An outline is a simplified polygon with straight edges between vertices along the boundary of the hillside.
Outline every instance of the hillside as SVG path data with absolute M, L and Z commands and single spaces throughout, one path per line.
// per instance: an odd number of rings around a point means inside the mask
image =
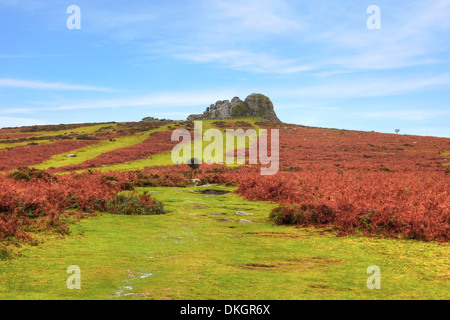
M 126 163 L 130 164 L 133 169 L 157 165 L 171 165 L 170 157 L 165 157 L 176 143 L 169 140 L 172 131 L 182 128 L 193 131 L 193 123 L 189 121 L 159 122 L 112 123 L 38 126 L 0 129 L 0 170 L 5 171 L 22 166 L 31 166 L 43 169 L 57 169 L 57 171 L 66 171 L 64 167 L 78 165 L 88 162 L 90 168 L 110 169 L 112 164 L 120 165 Z M 286 170 L 300 166 L 310 167 L 320 163 L 324 166 L 340 164 L 342 169 L 353 168 L 378 170 L 381 165 L 399 171 L 424 170 L 445 171 L 445 166 L 449 164 L 450 139 L 442 138 L 371 132 L 308 127 L 297 125 L 262 121 L 255 118 L 241 118 L 234 120 L 214 120 L 204 121 L 203 131 L 213 127 L 224 132 L 227 128 L 234 129 L 264 128 L 280 130 L 280 166 Z M 142 154 L 133 154 L 131 146 L 143 151 Z M 76 154 L 74 158 L 66 157 L 67 154 Z M 118 159 L 110 160 L 112 154 Z M 105 163 L 107 155 L 110 163 Z
M 383 292 L 383 298 L 404 297 L 408 288 L 416 287 L 406 295 L 412 298 L 425 297 L 421 294 L 429 289 L 429 297 L 444 297 L 448 291 L 448 266 L 444 253 L 450 232 L 450 139 L 308 127 L 253 118 L 240 118 L 231 120 L 203 120 L 203 130 L 216 129 L 224 133 L 226 129 L 279 129 L 279 172 L 271 176 L 260 176 L 260 165 L 227 165 L 203 163 L 194 171 L 186 165 L 172 163 L 171 152 L 178 141 L 171 141 L 172 132 L 177 129 L 193 130 L 194 123 L 189 121 L 106 123 L 8 128 L 0 131 L 0 258 L 17 260 L 17 265 L 2 265 L 3 274 L 0 278 L 0 296 L 15 297 L 22 295 L 7 279 L 25 284 L 14 275 L 18 267 L 29 270 L 60 257 L 65 249 L 73 254 L 54 264 L 57 269 L 79 260 L 87 268 L 98 267 L 108 259 L 103 276 L 97 279 L 89 270 L 86 276 L 96 289 L 83 291 L 83 297 L 175 299 L 225 297 L 252 299 L 259 297 L 270 298 L 264 288 L 271 287 L 271 297 L 299 299 L 309 297 L 371 298 L 364 282 L 365 268 L 376 262 L 392 275 L 400 272 L 405 278 L 393 277 L 385 283 L 398 289 Z M 49 285 L 43 289 L 27 285 L 34 298 L 57 297 L 68 298 L 68 292 L 57 288 L 59 279 L 52 276 L 53 271 L 40 277 Z M 241 281 L 255 281 L 255 290 L 235 290 Z M 336 286 L 326 281 L 326 275 L 344 281 Z M 40 258 L 33 260 L 36 244 L 41 249 Z M 32 279 L 34 274 L 21 272 L 21 278 Z M 73 248 L 89 253 L 82 259 Z M 206 190 L 220 190 L 226 192 L 200 194 Z M 295 290 L 289 286 L 290 281 L 301 289 Z M 425 270 L 420 267 L 425 260 L 428 266 Z M 210 144 L 203 140 L 203 151 Z M 250 151 L 247 144 L 245 152 L 248 157 Z M 400 271 L 394 265 L 403 265 Z

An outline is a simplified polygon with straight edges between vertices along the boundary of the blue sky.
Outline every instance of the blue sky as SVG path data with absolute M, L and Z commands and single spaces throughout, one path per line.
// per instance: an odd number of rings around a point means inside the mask
M 119 121 L 137 121 L 147 116 L 184 120 L 190 113 L 200 113 L 213 102 L 238 96 L 243 99 L 251 93 L 262 93 L 270 97 L 281 121 L 312 126 L 393 133 L 398 128 L 401 133 L 450 137 L 450 0 L 410 1 L 361 0 L 357 1 L 207 0 L 175 1 L 105 0 L 0 0 L 0 127 L 42 124 Z M 81 8 L 81 30 L 67 29 L 66 22 L 70 15 L 66 11 L 71 4 Z M 365 23 L 370 16 L 366 10 L 372 4 L 381 8 L 381 29 L 370 30 Z

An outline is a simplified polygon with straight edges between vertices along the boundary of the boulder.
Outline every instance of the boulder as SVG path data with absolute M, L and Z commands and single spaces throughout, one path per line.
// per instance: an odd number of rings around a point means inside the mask
M 248 117 L 252 116 L 252 115 L 249 108 L 246 103 L 237 97 L 236 97 L 232 99 L 231 104 L 231 109 L 230 113 L 233 118 L 244 117 Z
M 201 114 L 190 114 L 192 115 L 188 116 L 187 121 L 190 121 L 203 120 L 203 115 Z
M 261 94 L 251 94 L 245 99 L 245 103 L 248 107 L 252 116 L 260 117 L 270 121 L 275 121 L 279 122 L 280 121 L 275 113 L 273 104 L 269 98 Z
M 154 117 L 146 117 L 141 120 L 143 122 L 155 122 L 159 121 L 159 119 Z
M 246 216 L 250 216 L 254 214 L 252 213 L 248 213 L 241 211 L 237 211 L 236 213 L 237 215 Z

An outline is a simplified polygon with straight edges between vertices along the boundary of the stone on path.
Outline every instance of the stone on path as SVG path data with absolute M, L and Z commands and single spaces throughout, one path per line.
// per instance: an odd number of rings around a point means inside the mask
M 246 216 L 250 216 L 254 214 L 252 213 L 248 213 L 241 211 L 237 211 L 236 213 L 237 215 Z

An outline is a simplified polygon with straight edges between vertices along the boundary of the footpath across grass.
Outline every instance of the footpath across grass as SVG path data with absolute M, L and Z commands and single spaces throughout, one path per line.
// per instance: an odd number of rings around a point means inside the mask
M 163 201 L 170 213 L 156 216 L 116 216 L 108 214 L 83 220 L 71 226 L 72 234 L 62 238 L 53 238 L 38 246 L 24 248 L 20 256 L 0 262 L 0 299 L 188 299 L 199 300 L 222 299 L 286 299 L 290 300 L 311 299 L 450 299 L 450 267 L 448 246 L 443 244 L 393 239 L 368 238 L 360 236 L 338 237 L 331 231 L 272 225 L 268 220 L 269 213 L 276 205 L 271 203 L 246 201 L 234 193 L 219 195 L 198 193 L 197 191 L 208 189 L 230 191 L 234 189 L 219 186 L 208 188 L 195 187 L 185 188 L 138 188 L 138 192 L 150 192 L 155 200 Z M 381 290 L 367 289 L 367 268 L 373 264 L 381 268 Z M 81 271 L 81 290 L 68 290 L 66 283 L 68 276 L 67 267 L 77 265 Z M 253 215 L 237 215 L 237 210 Z

